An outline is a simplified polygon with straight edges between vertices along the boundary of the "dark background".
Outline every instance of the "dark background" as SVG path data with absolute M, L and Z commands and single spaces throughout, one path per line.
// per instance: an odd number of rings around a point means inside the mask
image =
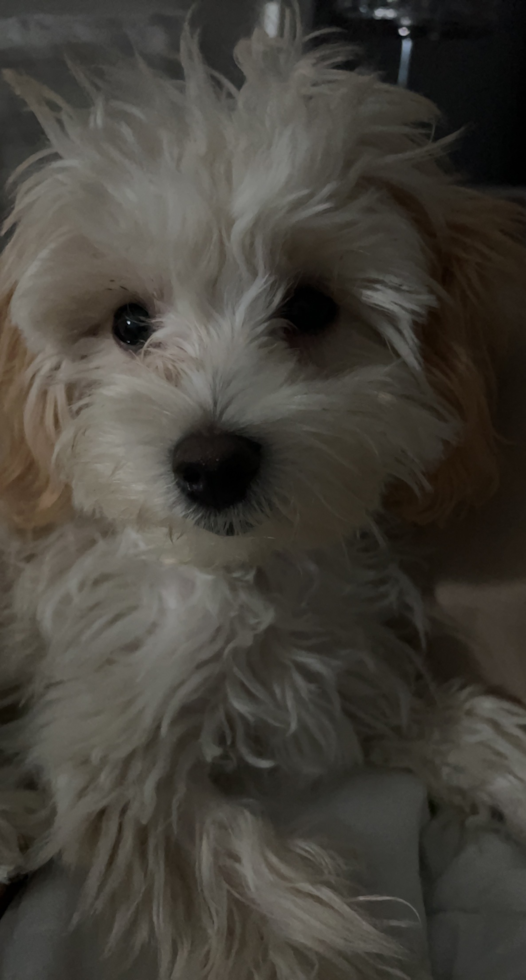
M 409 87 L 428 97 L 440 107 L 444 117 L 444 128 L 450 132 L 465 128 L 455 150 L 456 162 L 467 178 L 477 184 L 503 186 L 526 186 L 526 137 L 524 130 L 526 115 L 526 0 L 498 0 L 498 19 L 488 35 L 480 37 L 459 37 L 434 40 L 424 37 L 415 41 Z M 366 63 L 382 71 L 389 81 L 396 81 L 400 44 L 398 37 L 365 37 L 360 31 L 359 42 L 363 49 Z M 318 0 L 314 9 L 314 24 L 319 27 L 331 25 L 346 28 L 350 38 L 356 37 L 356 25 L 340 13 L 337 0 Z

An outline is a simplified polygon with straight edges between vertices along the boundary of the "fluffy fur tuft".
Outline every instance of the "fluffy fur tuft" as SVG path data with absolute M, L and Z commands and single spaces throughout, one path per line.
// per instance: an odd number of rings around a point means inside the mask
M 496 376 L 506 353 L 515 320 L 509 318 L 508 295 L 514 299 L 524 271 L 524 215 L 516 205 L 457 187 L 451 187 L 450 214 L 433 225 L 417 202 L 407 194 L 402 198 L 421 230 L 423 243 L 432 261 L 433 276 L 437 286 L 437 305 L 419 332 L 423 359 L 428 378 L 439 396 L 461 422 L 461 436 L 429 478 L 429 487 L 417 496 L 402 486 L 392 493 L 391 502 L 404 519 L 419 523 L 444 522 L 457 506 L 483 503 L 496 491 L 499 479 L 498 443 L 492 419 L 496 402 Z
M 275 808 L 366 762 L 399 765 L 423 774 L 436 796 L 463 808 L 498 806 L 515 830 L 526 825 L 520 798 L 526 786 L 525 713 L 473 691 L 432 692 L 419 678 L 416 653 L 392 629 L 401 618 L 417 636 L 426 632 L 418 598 L 377 531 L 387 505 L 411 520 L 443 519 L 459 503 L 476 500 L 496 482 L 495 444 L 490 407 L 500 343 L 523 316 L 523 255 L 510 208 L 460 188 L 440 167 L 441 148 L 430 140 L 436 110 L 424 100 L 365 74 L 340 71 L 344 51 L 324 46 L 303 53 L 301 33 L 292 19 L 277 40 L 258 32 L 236 52 L 246 82 L 238 91 L 209 73 L 188 33 L 182 43 L 183 81 L 160 77 L 139 61 L 93 78 L 78 72 L 85 108 L 73 108 L 33 81 L 10 77 L 40 121 L 50 147 L 20 173 L 1 270 L 0 415 L 4 605 L 0 683 L 17 720 L 1 728 L 0 855 L 4 878 L 57 856 L 85 877 L 84 905 L 109 923 L 108 944 L 154 949 L 160 980 L 376 980 L 427 975 L 373 917 L 357 886 L 359 855 L 331 854 L 324 843 L 272 822 Z M 232 435 L 259 447 L 258 470 L 238 500 L 216 507 L 182 487 L 174 461 L 186 438 Z M 335 313 L 319 328 L 291 322 L 290 303 L 305 286 Z M 150 332 L 141 349 L 128 346 L 114 329 L 115 311 L 139 303 Z

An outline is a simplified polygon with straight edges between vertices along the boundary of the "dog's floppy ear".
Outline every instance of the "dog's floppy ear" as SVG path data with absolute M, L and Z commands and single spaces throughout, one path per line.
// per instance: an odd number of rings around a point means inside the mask
M 9 321 L 10 296 L 0 300 L 0 515 L 18 530 L 29 532 L 44 530 L 61 521 L 69 508 L 69 494 L 67 489 L 53 472 L 53 454 L 56 441 L 66 409 L 66 398 L 64 386 L 58 384 L 48 388 L 39 386 L 32 374 L 33 359 L 19 330 Z
M 496 397 L 496 375 L 506 349 L 511 323 L 523 313 L 517 301 L 518 286 L 525 302 L 526 250 L 520 239 L 524 231 L 524 214 L 520 206 L 454 185 L 446 189 L 442 227 L 431 222 L 424 208 L 404 192 L 393 192 L 418 227 L 432 264 L 432 274 L 436 283 L 437 306 L 420 329 L 420 343 L 428 379 L 445 405 L 452 409 L 461 426 L 458 442 L 447 450 L 444 458 L 434 471 L 426 475 L 427 487 L 419 496 L 408 487 L 394 487 L 387 504 L 404 519 L 414 523 L 444 522 L 458 505 L 481 504 L 496 490 L 499 478 L 498 439 L 493 426 L 493 414 Z

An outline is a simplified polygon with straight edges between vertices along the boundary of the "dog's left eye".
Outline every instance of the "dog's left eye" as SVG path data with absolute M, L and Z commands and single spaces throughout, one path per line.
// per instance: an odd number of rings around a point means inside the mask
M 277 314 L 279 318 L 285 320 L 287 324 L 287 334 L 292 339 L 297 335 L 312 337 L 321 334 L 335 322 L 339 311 L 338 305 L 333 298 L 317 286 L 306 284 L 299 284 L 281 306 Z
M 115 338 L 119 344 L 132 350 L 139 350 L 146 342 L 153 333 L 150 315 L 144 307 L 136 303 L 129 303 L 117 309 L 114 315 L 112 330 Z

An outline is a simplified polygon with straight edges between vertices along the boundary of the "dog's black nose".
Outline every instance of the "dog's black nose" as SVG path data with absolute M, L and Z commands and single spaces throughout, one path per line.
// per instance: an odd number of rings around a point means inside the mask
M 172 464 L 177 486 L 190 501 L 203 507 L 220 512 L 244 501 L 260 467 L 263 447 L 257 442 L 244 436 L 218 430 L 203 430 L 186 436 L 175 447 Z

